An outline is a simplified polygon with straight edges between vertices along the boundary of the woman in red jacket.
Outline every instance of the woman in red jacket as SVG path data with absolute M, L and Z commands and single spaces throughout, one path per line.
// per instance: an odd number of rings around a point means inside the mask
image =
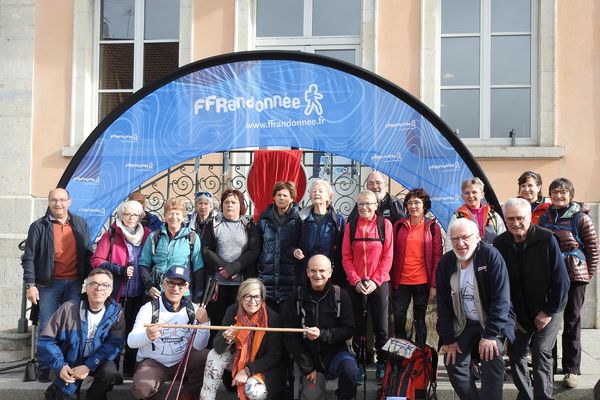
M 122 203 L 117 209 L 118 218 L 102 236 L 91 259 L 92 268 L 103 268 L 110 271 L 114 277 L 112 297 L 124 306 L 125 325 L 127 333 L 131 331 L 135 322 L 136 315 L 144 302 L 144 288 L 138 268 L 138 260 L 145 241 L 151 231 L 141 225 L 141 221 L 145 214 L 140 202 L 128 200 Z M 132 376 L 135 368 L 137 351 L 126 346 L 123 367 L 123 376 Z
M 436 286 L 435 280 L 438 261 L 443 253 L 440 228 L 435 218 L 426 218 L 425 215 L 431 207 L 431 201 L 429 196 L 423 188 L 417 188 L 408 192 L 404 199 L 404 206 L 409 216 L 398 220 L 394 225 L 394 258 L 391 275 L 393 307 L 395 326 L 395 336 L 406 339 L 406 314 L 412 298 L 413 304 L 413 316 L 417 344 L 422 346 L 426 340 L 427 334 L 425 319 L 428 302 L 435 302 Z
M 377 364 L 376 377 L 379 381 L 383 380 L 385 355 L 382 349 L 388 338 L 388 322 L 389 274 L 392 262 L 393 252 L 393 233 L 391 223 L 386 219 L 375 214 L 378 204 L 374 192 L 366 190 L 360 193 L 357 198 L 358 218 L 349 220 L 344 233 L 342 248 L 342 264 L 350 286 L 348 290 L 351 297 L 356 322 L 356 327 L 353 345 L 360 359 L 361 346 L 366 346 L 364 332 L 366 320 L 364 313 L 367 308 L 372 317 L 377 355 Z

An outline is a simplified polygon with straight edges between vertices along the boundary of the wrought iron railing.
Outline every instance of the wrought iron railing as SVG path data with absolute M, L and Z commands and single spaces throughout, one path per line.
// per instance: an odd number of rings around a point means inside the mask
M 209 192 L 218 197 L 223 190 L 230 188 L 239 190 L 243 193 L 247 193 L 247 177 L 254 158 L 254 150 L 234 150 L 203 156 L 190 160 L 168 169 L 151 180 L 146 182 L 139 188 L 148 199 L 148 210 L 162 217 L 162 208 L 165 201 L 171 197 L 183 197 L 189 200 L 189 206 L 191 210 L 195 193 L 201 191 Z M 367 175 L 371 172 L 370 168 L 355 161 L 328 153 L 312 151 L 303 151 L 302 162 L 307 178 L 307 189 L 312 180 L 319 178 L 330 181 L 334 190 L 333 206 L 345 216 L 349 214 L 354 206 L 356 195 L 364 187 Z M 398 184 L 390 182 L 390 187 L 400 188 L 394 191 L 395 196 L 403 197 L 406 190 Z M 301 201 L 301 206 L 307 205 L 309 200 L 308 190 Z M 249 201 L 249 213 L 253 214 L 253 203 Z

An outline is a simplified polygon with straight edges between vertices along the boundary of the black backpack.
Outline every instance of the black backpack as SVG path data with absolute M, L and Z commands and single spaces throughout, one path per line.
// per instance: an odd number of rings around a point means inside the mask
M 297 294 L 296 303 L 297 315 L 299 315 L 301 320 L 301 325 L 304 327 L 306 314 L 302 306 L 302 301 L 300 297 L 301 286 L 296 286 Z M 336 317 L 339 319 L 341 316 L 341 290 L 339 286 L 334 284 L 333 286 L 334 292 L 334 296 L 336 304 Z
M 155 324 L 159 322 L 160 308 L 160 297 L 158 298 L 154 298 L 150 300 L 152 309 L 151 320 L 151 324 Z M 188 324 L 191 325 L 195 322 L 195 311 L 193 305 L 191 301 L 186 301 L 185 306 L 188 317 Z M 154 344 L 152 344 L 152 349 L 155 350 Z

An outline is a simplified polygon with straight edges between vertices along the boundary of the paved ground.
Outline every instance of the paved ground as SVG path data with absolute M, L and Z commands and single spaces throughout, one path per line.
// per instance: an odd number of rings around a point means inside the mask
M 562 375 L 555 375 L 555 396 L 556 400 L 577 399 L 594 399 L 593 388 L 600 378 L 600 330 L 594 329 L 587 329 L 582 331 L 582 344 L 584 351 L 582 357 L 582 374 L 579 387 L 576 389 L 566 390 L 562 388 Z M 25 371 L 24 366 L 5 372 L 0 372 L 0 400 L 17 400 L 44 399 L 43 392 L 48 384 L 44 384 L 36 382 L 23 382 Z M 448 380 L 447 375 L 440 357 L 439 380 L 437 393 L 440 400 L 457 398 Z M 125 381 L 124 385 L 119 386 L 109 395 L 109 399 L 118 400 L 131 398 L 129 393 L 130 381 Z M 372 400 L 376 398 L 377 385 L 374 380 L 374 371 L 372 367 L 368 372 L 369 381 L 367 383 L 367 399 Z M 517 391 L 512 383 L 506 383 L 503 399 L 516 399 Z M 229 393 L 222 389 L 219 393 L 219 400 L 236 399 L 235 395 Z M 361 385 L 356 399 L 363 399 L 363 389 Z M 335 387 L 335 382 L 330 382 L 329 385 L 333 391 Z M 0 368 L 11 365 L 0 363 Z

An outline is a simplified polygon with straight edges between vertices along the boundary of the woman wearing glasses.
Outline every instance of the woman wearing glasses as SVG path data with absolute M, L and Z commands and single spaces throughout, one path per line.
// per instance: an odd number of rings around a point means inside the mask
M 107 231 L 103 234 L 91 259 L 92 268 L 102 268 L 111 272 L 114 280 L 111 297 L 124 306 L 124 311 L 126 334 L 132 330 L 136 316 L 144 301 L 144 288 L 138 266 L 138 260 L 144 244 L 150 232 L 149 228 L 144 228 L 140 222 L 144 215 L 143 209 L 140 202 L 130 200 L 122 203 L 117 209 L 117 218 Z M 134 371 L 136 359 L 136 350 L 126 346 L 123 367 L 123 376 L 132 376 Z
M 218 213 L 219 204 L 215 200 L 211 193 L 207 192 L 198 192 L 195 196 L 195 211 L 188 216 L 188 226 L 196 232 L 201 240 L 203 231 L 209 220 L 215 217 Z
M 373 191 L 367 190 L 358 194 L 357 198 L 358 218 L 348 220 L 348 227 L 344 232 L 342 251 L 342 261 L 349 285 L 349 292 L 352 302 L 355 319 L 357 321 L 353 344 L 360 363 L 365 363 L 366 340 L 365 329 L 367 311 L 371 314 L 377 354 L 377 362 L 376 377 L 379 382 L 383 379 L 385 354 L 382 348 L 388 339 L 388 311 L 390 270 L 392 265 L 393 251 L 393 232 L 391 222 L 375 213 L 378 206 L 377 199 Z M 361 369 L 361 375 L 365 371 Z
M 559 240 L 560 247 L 571 282 L 564 314 L 564 324 L 562 336 L 562 365 L 564 376 L 563 385 L 567 388 L 575 388 L 578 384 L 581 361 L 581 317 L 580 313 L 585 299 L 585 291 L 597 268 L 599 257 L 598 239 L 592 219 L 589 215 L 589 206 L 572 201 L 574 197 L 574 185 L 566 178 L 557 178 L 550 184 L 549 189 L 552 205 L 538 221 L 540 226 L 551 230 Z
M 229 329 L 216 335 L 213 342 L 213 348 L 208 355 L 204 375 L 204 379 L 200 399 L 205 400 L 211 400 L 216 398 L 217 390 L 223 378 L 224 372 L 232 375 L 232 385 L 237 388 L 238 398 L 254 400 L 277 399 L 285 381 L 285 370 L 282 357 L 284 351 L 282 334 L 277 332 L 271 332 Z M 281 327 L 279 315 L 265 305 L 266 288 L 257 278 L 250 278 L 241 283 L 237 295 L 237 301 L 227 309 L 221 325 L 229 326 Z
M 424 217 L 431 207 L 431 201 L 429 196 L 423 188 L 417 188 L 409 191 L 404 198 L 404 206 L 409 216 L 398 220 L 394 225 L 394 259 L 391 273 L 391 277 L 394 319 L 395 323 L 395 336 L 406 339 L 406 313 L 412 300 L 416 344 L 422 347 L 425 343 L 427 335 L 425 320 L 427 305 L 435 301 L 436 287 L 435 279 L 438 262 L 443 253 L 441 231 L 436 219 Z

